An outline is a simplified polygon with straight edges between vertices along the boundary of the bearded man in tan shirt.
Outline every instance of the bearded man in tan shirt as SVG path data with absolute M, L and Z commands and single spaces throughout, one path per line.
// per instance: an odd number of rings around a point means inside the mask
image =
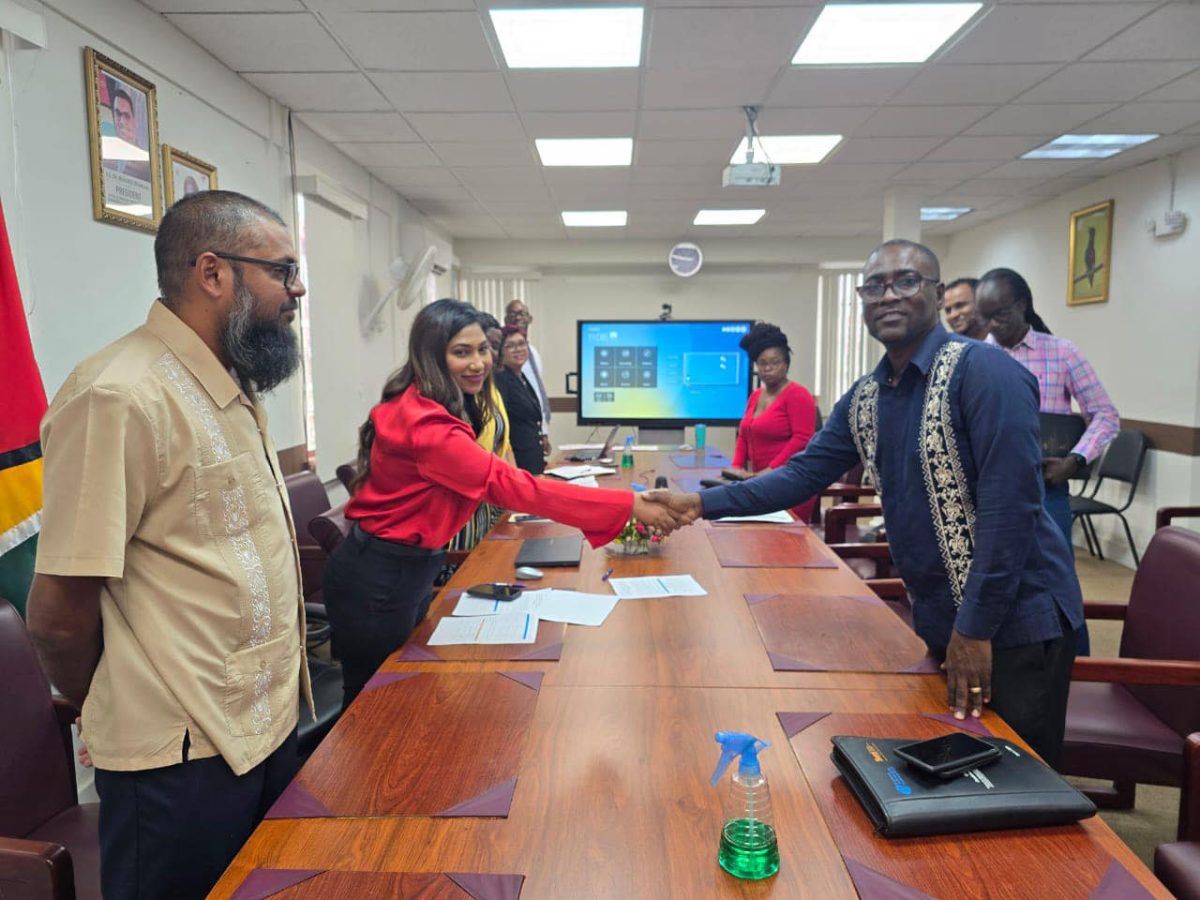
M 295 536 L 283 482 L 259 397 L 286 379 L 299 365 L 298 341 L 291 325 L 304 292 L 290 235 L 279 215 L 256 201 L 231 191 L 193 193 L 165 214 L 154 243 L 160 291 L 144 325 L 80 363 L 58 392 L 41 426 L 45 469 L 44 521 L 28 611 L 29 629 L 51 682 L 82 709 L 82 732 L 98 771 L 102 891 L 107 900 L 204 897 L 295 772 L 299 695 L 312 704 L 303 647 L 304 616 Z

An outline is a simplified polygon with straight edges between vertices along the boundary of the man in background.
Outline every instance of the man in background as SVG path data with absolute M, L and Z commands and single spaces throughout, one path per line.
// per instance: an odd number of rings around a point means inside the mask
M 973 278 L 959 278 L 949 283 L 945 290 L 945 315 L 947 323 L 955 333 L 976 340 L 985 340 L 988 334 L 988 323 L 977 313 L 975 295 L 980 280 Z
M 143 151 L 148 154 L 147 148 L 142 146 L 139 137 L 139 129 L 134 105 L 131 97 L 125 90 L 118 88 L 113 92 L 111 111 L 117 136 L 129 146 L 127 152 Z M 105 160 L 106 167 L 140 180 L 148 181 L 150 177 L 150 166 L 147 155 L 147 159 L 125 159 Z
M 155 252 L 161 297 L 151 305 L 147 323 L 79 364 L 61 387 L 41 425 L 45 465 L 43 527 L 28 610 L 28 628 L 51 682 L 82 710 L 82 735 L 98 772 L 102 887 L 105 900 L 204 898 L 295 772 L 299 696 L 313 708 L 303 648 L 304 616 L 298 556 L 285 486 L 259 397 L 293 374 L 301 358 L 292 324 L 304 289 L 290 235 L 279 216 L 259 202 L 229 191 L 193 193 L 170 208 L 158 228 Z
M 538 396 L 542 412 L 542 441 L 544 453 L 548 455 L 551 451 L 549 432 L 551 412 L 543 375 L 544 371 L 540 354 L 533 344 L 528 342 L 529 359 L 522 368 L 522 372 L 533 387 Z M 528 335 L 533 318 L 528 306 L 519 299 L 514 299 L 505 307 L 505 324 L 522 328 Z

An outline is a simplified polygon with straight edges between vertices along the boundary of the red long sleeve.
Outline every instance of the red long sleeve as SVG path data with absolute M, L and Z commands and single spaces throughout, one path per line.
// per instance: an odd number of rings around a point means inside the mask
M 434 548 L 442 546 L 463 526 L 483 500 L 511 510 L 536 513 L 581 529 L 594 547 L 611 541 L 631 517 L 633 497 L 630 491 L 587 488 L 533 476 L 515 468 L 478 446 L 470 427 L 436 403 L 423 397 L 414 386 L 398 397 L 376 407 L 371 414 L 376 427 L 369 478 L 348 504 L 346 514 L 371 535 L 405 544 Z
M 742 420 L 739 424 L 732 463 L 733 468 L 742 468 L 746 467 L 749 453 L 747 434 L 753 420 L 753 414 L 762 390 L 761 387 L 751 392 Z
M 793 455 L 806 447 L 814 434 L 815 426 L 815 402 L 810 392 L 798 383 L 792 382 L 776 400 L 784 404 L 781 410 L 789 424 L 791 435 L 769 464 L 769 468 L 776 468 L 783 465 Z

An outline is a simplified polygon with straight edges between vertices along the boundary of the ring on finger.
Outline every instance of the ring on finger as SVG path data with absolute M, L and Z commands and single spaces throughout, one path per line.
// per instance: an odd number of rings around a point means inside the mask
M 969 693 L 975 694 L 982 693 L 983 690 L 981 686 L 975 686 L 969 688 Z

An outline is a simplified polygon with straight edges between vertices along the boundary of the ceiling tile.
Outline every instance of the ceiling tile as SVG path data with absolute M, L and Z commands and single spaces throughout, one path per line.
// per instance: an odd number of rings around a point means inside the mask
M 1097 177 L 1109 174 L 1174 154 L 1194 149 L 1200 145 L 1200 136 L 1180 135 L 1172 135 L 1163 137 L 1104 160 L 1095 161 L 1077 174 Z
M 490 208 L 493 203 L 522 203 L 526 204 L 543 203 L 549 203 L 551 198 L 549 192 L 544 185 L 540 184 L 510 184 L 475 185 L 470 188 L 471 192 L 477 200 Z
M 440 166 L 412 167 L 370 166 L 369 172 L 393 187 L 408 186 L 445 185 L 459 184 L 452 171 Z
M 1088 133 L 1152 133 L 1167 134 L 1184 130 L 1200 121 L 1200 102 L 1157 103 L 1138 100 L 1120 107 L 1086 123 Z
M 778 67 L 744 67 L 736 70 L 708 69 L 673 69 L 651 70 L 645 72 L 641 104 L 648 109 L 687 109 L 733 107 L 762 104 L 768 88 L 778 71 Z
M 1033 160 L 1018 159 L 1003 164 L 980 177 L 983 181 L 992 178 L 1012 178 L 1047 179 L 1068 173 L 1095 161 L 1086 159 L 1052 160 L 1037 159 Z
M 1134 4 L 1097 4 L 1084 8 L 1071 4 L 1037 3 L 994 7 L 939 59 L 949 63 L 1006 63 L 1071 61 L 1113 36 L 1145 13 L 1145 8 Z
M 739 136 L 731 135 L 728 139 L 719 140 L 659 141 L 640 140 L 635 143 L 635 158 L 639 165 L 649 166 L 678 164 L 683 165 L 711 164 L 718 169 L 728 164 L 731 156 L 738 144 Z
M 330 12 L 343 11 L 366 11 L 389 12 L 474 10 L 476 6 L 474 0 L 303 0 L 310 9 Z
M 972 160 L 970 161 L 920 161 L 906 168 L 891 179 L 894 183 L 951 181 L 955 183 L 978 176 L 996 167 L 996 160 Z
M 382 167 L 386 168 L 414 166 L 428 167 L 438 165 L 438 160 L 428 146 L 422 143 L 359 142 L 361 143 L 345 143 L 336 145 L 342 152 L 366 167 Z
M 1081 124 L 1115 108 L 1116 104 L 1098 104 L 1011 105 L 1003 107 L 966 130 L 967 135 L 1056 135 L 1069 132 Z
M 632 183 L 636 185 L 659 184 L 672 184 L 715 187 L 720 185 L 720 168 L 712 165 L 675 165 L 659 166 L 636 163 L 632 168 Z
M 643 110 L 639 116 L 637 138 L 648 140 L 671 140 L 726 139 L 744 134 L 746 119 L 741 110 L 735 109 L 705 110 L 696 109 L 692 110 Z
M 1139 99 L 1154 101 L 1193 101 L 1200 97 L 1200 68 L 1194 72 L 1150 93 Z
M 515 113 L 409 113 L 407 120 L 421 137 L 428 141 L 524 141 L 526 136 L 520 120 Z
M 1195 61 L 1197 57 L 1197 37 L 1200 33 L 1200 6 L 1193 2 L 1174 2 L 1161 7 L 1090 54 L 1087 59 L 1189 60 Z
M 634 110 L 622 111 L 598 111 L 587 113 L 563 112 L 522 112 L 521 116 L 527 136 L 532 139 L 541 138 L 627 137 L 634 135 L 637 114 Z
M 393 112 L 357 113 L 341 113 L 337 112 L 319 113 L 300 113 L 299 118 L 319 135 L 333 143 L 367 141 L 403 142 L 420 140 L 419 136 L 409 127 L 401 116 Z
M 531 146 L 528 142 L 437 142 L 430 145 L 444 164 L 451 167 L 490 166 L 518 166 L 527 165 L 534 161 Z
M 485 36 L 479 12 L 450 12 L 376 13 L 329 13 L 324 20 L 362 68 L 383 71 L 496 71 L 499 67 Z
M 812 134 L 850 134 L 873 114 L 871 107 L 861 106 L 857 107 L 813 107 L 809 108 L 771 107 L 761 110 L 757 121 L 759 133 L 769 135 Z
M 141 0 L 145 5 L 157 11 L 164 13 L 275 12 L 305 12 L 305 7 L 300 0 Z
M 909 161 L 883 162 L 843 163 L 838 154 L 832 161 L 813 166 L 792 166 L 785 169 L 784 175 L 785 184 L 797 184 L 872 183 L 878 183 L 886 180 L 903 169 Z
M 306 72 L 349 72 L 355 69 L 354 64 L 311 13 L 303 13 L 173 14 L 166 17 L 178 28 L 232 69 L 239 72 L 293 72 L 300 68 Z
M 956 189 L 968 194 L 980 196 L 989 196 L 1002 199 L 1015 196 L 1038 185 L 1045 183 L 1050 179 L 1044 176 L 1035 177 L 982 177 L 962 183 Z
M 991 106 L 902 106 L 890 104 L 878 110 L 855 131 L 856 136 L 910 137 L 915 136 L 948 136 L 957 134 L 995 109 Z
M 411 202 L 464 203 L 474 203 L 475 199 L 469 191 L 460 185 L 409 185 L 401 191 L 402 195 Z
M 512 105 L 502 77 L 497 73 L 478 73 L 446 72 L 442 73 L 372 73 L 371 78 L 385 96 L 402 112 L 493 112 L 510 110 Z
M 1192 64 L 1167 62 L 1151 63 L 1127 62 L 1108 62 L 1104 63 L 1078 63 L 1068 66 L 1019 97 L 1019 103 L 1096 102 L 1114 102 L 1131 100 L 1180 76 L 1192 68 Z
M 470 187 L 511 184 L 543 186 L 542 167 L 534 165 L 524 165 L 522 166 L 483 166 L 454 169 L 454 174 L 465 184 Z
M 624 186 L 630 183 L 631 178 L 629 167 L 547 167 L 542 170 L 545 182 L 552 190 L 566 186 L 591 186 L 595 187 L 614 186 Z
M 1028 65 L 1024 64 L 954 65 L 940 62 L 922 69 L 893 99 L 894 103 L 914 105 L 969 104 L 996 104 L 1008 102 L 1058 69 L 1058 64 Z
M 827 69 L 791 68 L 784 72 L 771 90 L 767 100 L 768 108 L 779 106 L 878 106 L 885 103 L 911 80 L 918 70 L 918 66 L 889 66 L 887 67 Z
M 1012 160 L 1033 149 L 1056 135 L 1050 134 L 1039 137 L 963 136 L 950 139 L 928 155 L 926 159 L 930 161 L 959 161 L 986 160 L 999 162 Z
M 777 65 L 786 65 L 819 10 L 817 6 L 743 8 L 656 10 L 650 16 L 650 37 L 646 63 L 649 69 L 714 67 L 737 69 L 773 62 Z
M 627 69 L 589 69 L 585 70 L 509 70 L 505 74 L 513 98 L 520 110 L 577 112 L 585 110 L 631 110 L 637 107 L 638 71 Z
M 627 208 L 630 197 L 628 188 L 578 186 L 562 186 L 552 190 L 552 195 L 559 209 L 598 209 Z
M 943 142 L 941 138 L 908 138 L 850 138 L 834 151 L 831 162 L 835 161 L 839 164 L 852 163 L 867 163 L 914 162 Z
M 250 73 L 242 76 L 265 93 L 297 112 L 312 111 L 391 111 L 391 105 L 366 77 L 357 73 L 290 73 L 284 74 L 262 73 Z

